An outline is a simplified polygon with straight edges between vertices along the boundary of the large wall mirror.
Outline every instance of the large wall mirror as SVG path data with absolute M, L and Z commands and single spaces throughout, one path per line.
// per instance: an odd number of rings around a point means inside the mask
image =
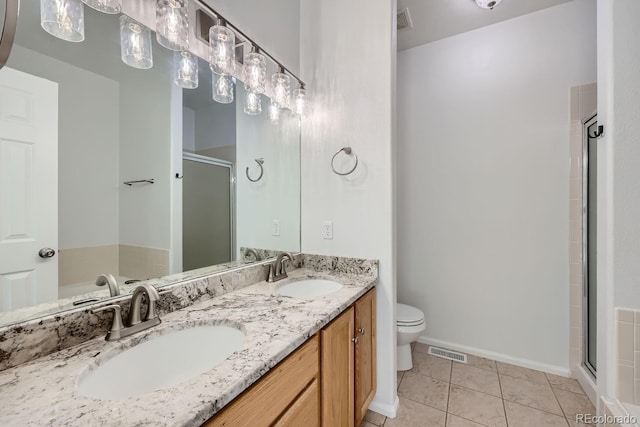
M 201 20 L 196 3 L 190 3 L 190 50 L 198 62 L 198 88 L 186 89 L 174 84 L 178 54 L 161 46 L 151 31 L 152 68 L 136 69 L 121 61 L 121 16 L 128 15 L 154 30 L 155 1 L 125 1 L 123 14 L 108 15 L 83 5 L 85 36 L 80 44 L 55 38 L 41 27 L 40 1 L 22 1 L 14 47 L 6 66 L 0 70 L 0 326 L 87 304 L 112 296 L 108 287 L 95 286 L 99 274 L 113 274 L 121 293 L 131 292 L 138 281 L 174 275 L 177 281 L 186 276 L 177 274 L 197 269 L 209 274 L 214 266 L 225 269 L 265 259 L 279 251 L 300 251 L 300 118 L 287 109 L 280 109 L 279 117 L 267 114 L 271 100 L 260 94 L 262 114 L 246 114 L 248 94 L 237 75 L 231 78 L 233 102 L 214 102 L 212 75 L 208 61 L 206 40 L 199 39 Z M 239 56 L 247 47 L 239 40 Z M 268 76 L 277 67 L 270 63 Z

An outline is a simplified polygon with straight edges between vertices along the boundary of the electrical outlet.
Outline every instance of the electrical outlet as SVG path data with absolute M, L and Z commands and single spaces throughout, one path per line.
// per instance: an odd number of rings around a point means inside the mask
M 323 238 L 326 239 L 333 239 L 333 225 L 332 221 L 324 221 L 323 224 Z
M 272 236 L 280 236 L 280 221 L 278 220 L 273 220 L 272 225 Z

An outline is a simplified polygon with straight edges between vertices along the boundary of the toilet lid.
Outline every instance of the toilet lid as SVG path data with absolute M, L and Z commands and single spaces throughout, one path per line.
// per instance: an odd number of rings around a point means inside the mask
M 405 304 L 397 303 L 397 325 L 404 326 L 413 326 L 418 325 L 424 323 L 424 313 L 420 310 L 414 307 Z

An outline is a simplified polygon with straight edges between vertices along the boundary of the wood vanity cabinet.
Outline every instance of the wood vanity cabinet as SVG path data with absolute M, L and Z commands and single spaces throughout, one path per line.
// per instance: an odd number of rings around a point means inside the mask
M 205 427 L 240 426 L 316 427 L 321 425 L 328 427 L 355 427 L 359 426 L 375 393 L 376 388 L 375 331 L 375 287 L 362 297 L 318 333 L 280 363 L 212 418 L 205 423 Z
M 326 427 L 355 427 L 359 426 L 374 396 L 376 388 L 375 329 L 375 287 L 362 297 L 320 332 L 321 350 L 320 365 L 322 425 Z

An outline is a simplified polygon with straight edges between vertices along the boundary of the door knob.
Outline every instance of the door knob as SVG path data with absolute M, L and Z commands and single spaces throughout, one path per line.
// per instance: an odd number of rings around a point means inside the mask
M 38 253 L 38 255 L 42 258 L 51 258 L 56 255 L 54 254 L 56 253 L 54 249 L 50 248 L 42 248 Z

